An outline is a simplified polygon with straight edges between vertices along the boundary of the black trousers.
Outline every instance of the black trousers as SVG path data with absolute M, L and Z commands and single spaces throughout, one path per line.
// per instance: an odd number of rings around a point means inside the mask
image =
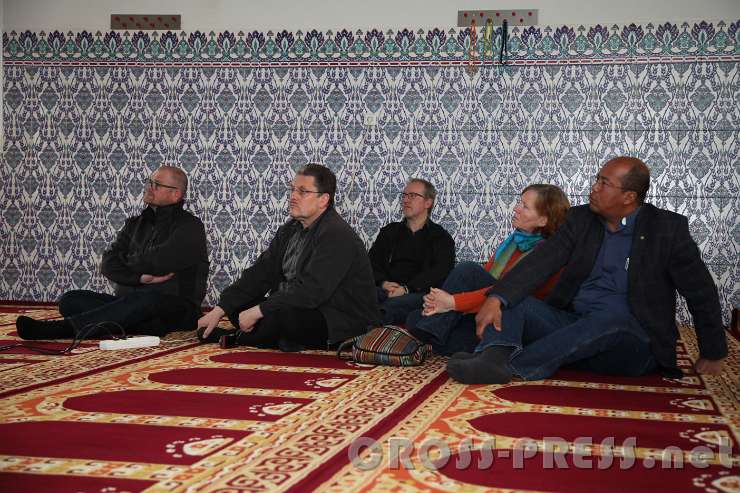
M 248 332 L 238 331 L 237 336 L 237 344 L 241 345 L 272 349 L 277 348 L 286 342 L 303 346 L 307 349 L 327 349 L 328 329 L 325 318 L 319 310 L 315 309 L 285 308 L 273 313 L 266 314 L 260 319 L 252 330 Z M 239 313 L 262 302 L 264 298 L 244 305 L 232 313 L 228 314 L 229 319 L 235 328 L 239 328 Z
M 154 291 L 135 291 L 122 296 L 117 296 L 86 290 L 73 290 L 64 294 L 58 301 L 60 314 L 71 323 L 76 332 L 102 322 L 114 322 L 123 327 L 127 334 L 165 335 L 170 331 L 195 329 L 200 312 L 193 303 L 182 297 L 164 294 Z M 108 334 L 106 329 L 98 329 L 88 333 L 85 337 L 91 337 Z

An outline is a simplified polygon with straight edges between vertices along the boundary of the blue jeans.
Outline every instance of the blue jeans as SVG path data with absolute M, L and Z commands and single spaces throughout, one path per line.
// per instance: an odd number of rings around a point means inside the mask
M 419 309 L 410 314 L 406 321 L 406 325 L 418 337 L 431 343 L 434 351 L 439 354 L 448 355 L 458 351 L 472 351 L 479 342 L 475 334 L 475 315 L 456 311 L 452 311 L 423 317 Z M 449 293 L 453 294 L 481 289 L 493 285 L 495 280 L 480 264 L 472 262 L 460 262 L 450 273 L 444 282 L 441 288 Z
M 171 331 L 195 329 L 200 312 L 191 302 L 182 297 L 164 294 L 151 290 L 134 291 L 121 296 L 117 296 L 86 290 L 73 290 L 62 295 L 58 302 L 61 315 L 70 321 L 76 332 L 87 326 L 105 322 L 114 322 L 122 326 L 127 333 L 158 335 L 163 335 Z M 96 329 L 85 336 L 90 337 L 107 334 L 106 329 Z
M 514 348 L 509 364 L 511 372 L 527 380 L 539 380 L 549 377 L 562 366 L 571 365 L 584 370 L 615 375 L 637 376 L 650 372 L 658 367 L 651 353 L 649 337 L 632 315 L 603 312 L 580 314 L 557 309 L 534 297 L 528 297 L 517 305 L 502 311 L 502 331 L 497 331 L 490 325 L 485 328 L 482 340 L 476 349 L 477 353 L 491 346 L 500 345 Z
M 378 298 L 381 315 L 381 320 L 383 324 L 396 324 L 403 323 L 411 311 L 418 309 L 422 306 L 423 293 L 410 293 L 396 297 L 388 297 L 386 293 L 382 288 L 378 288 Z

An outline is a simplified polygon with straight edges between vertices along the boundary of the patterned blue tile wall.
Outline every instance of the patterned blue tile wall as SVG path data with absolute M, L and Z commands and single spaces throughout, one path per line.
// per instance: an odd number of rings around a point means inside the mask
M 628 154 L 643 158 L 653 170 L 649 201 L 689 216 L 692 232 L 720 290 L 726 320 L 731 306 L 739 303 L 740 172 L 738 164 L 740 21 L 710 23 L 513 29 L 508 40 L 508 63 L 499 65 L 500 31 L 491 37 L 465 30 L 208 33 L 4 33 L 4 144 L 0 194 L 1 220 L 0 299 L 51 301 L 70 288 L 111 289 L 98 270 L 100 256 L 126 218 L 141 208 L 142 179 L 162 162 L 184 167 L 192 178 L 188 205 L 208 226 L 212 268 L 207 303 L 261 252 L 286 216 L 286 185 L 296 168 L 310 161 L 324 162 L 338 174 L 338 208 L 369 246 L 383 224 L 400 216 L 398 193 L 411 176 L 431 179 L 442 192 L 433 214 L 457 240 L 458 260 L 484 260 L 508 232 L 511 213 L 519 191 L 531 181 L 562 185 L 575 205 L 586 201 L 591 179 L 602 162 L 615 155 Z M 681 300 L 679 318 L 689 320 Z

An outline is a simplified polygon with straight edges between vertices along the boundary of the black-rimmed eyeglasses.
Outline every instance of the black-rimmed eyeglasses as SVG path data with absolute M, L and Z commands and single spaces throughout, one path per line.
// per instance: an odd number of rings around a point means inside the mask
M 407 192 L 402 192 L 399 194 L 402 200 L 406 199 L 410 200 L 418 197 L 419 198 L 425 198 L 424 195 L 415 192 L 411 192 L 405 193 Z
M 604 177 L 599 174 L 594 176 L 592 183 L 594 186 L 605 187 L 609 187 L 618 189 L 622 191 L 630 191 L 632 190 L 611 183 L 608 179 Z
M 327 192 L 316 191 L 312 190 L 308 190 L 301 187 L 297 188 L 292 186 L 288 186 L 286 190 L 287 194 L 291 196 L 294 192 L 298 194 L 298 196 L 302 198 L 310 194 L 322 194 Z
M 145 179 L 144 179 L 143 183 L 145 187 L 151 187 L 152 189 L 157 190 L 161 188 L 174 189 L 179 189 L 179 187 L 175 186 L 167 185 L 159 182 L 151 178 L 147 178 Z

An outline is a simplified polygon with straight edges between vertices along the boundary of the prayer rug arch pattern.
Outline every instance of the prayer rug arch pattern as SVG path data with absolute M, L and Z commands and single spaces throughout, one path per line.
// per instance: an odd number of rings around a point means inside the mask
M 333 353 L 314 352 L 291 354 L 250 349 L 223 350 L 214 345 L 192 344 L 191 334 L 176 333 L 166 337 L 164 347 L 105 353 L 94 349 L 63 357 L 0 353 L 0 491 L 78 491 L 199 491 L 220 492 L 389 491 L 425 492 L 558 491 L 618 491 L 628 482 L 632 491 L 670 490 L 715 493 L 735 493 L 740 483 L 738 373 L 740 369 L 739 343 L 731 338 L 727 372 L 722 378 L 705 378 L 688 371 L 682 380 L 669 380 L 656 375 L 637 378 L 609 377 L 562 370 L 551 379 L 539 382 L 516 382 L 502 386 L 464 386 L 450 381 L 444 370 L 445 359 L 436 357 L 419 368 L 372 367 L 338 360 Z M 697 352 L 691 331 L 684 328 L 678 354 L 683 367 L 688 370 Z M 14 314 L 0 314 L 0 337 L 12 339 Z M 34 315 L 54 316 L 53 309 L 33 308 Z M 18 366 L 19 356 L 29 360 Z

